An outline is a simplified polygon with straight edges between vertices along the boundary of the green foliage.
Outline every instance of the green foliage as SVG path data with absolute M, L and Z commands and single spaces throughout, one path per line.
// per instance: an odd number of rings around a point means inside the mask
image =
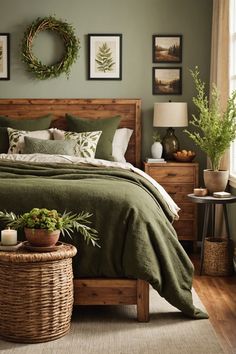
M 42 80 L 52 78 L 57 78 L 60 74 L 65 73 L 68 79 L 69 76 L 71 65 L 76 61 L 80 47 L 80 43 L 79 39 L 75 36 L 74 32 L 74 28 L 69 24 L 63 21 L 59 20 L 52 16 L 42 18 L 37 18 L 26 30 L 22 41 L 21 50 L 22 60 L 28 67 L 28 71 L 32 72 L 37 78 Z M 52 65 L 44 65 L 33 53 L 33 42 L 39 33 L 46 30 L 49 30 L 55 32 L 59 35 L 63 42 L 65 50 L 65 53 L 62 59 Z
M 112 59 L 112 54 L 111 50 L 108 46 L 106 42 L 104 42 L 100 48 L 99 46 L 99 50 L 96 56 L 96 58 L 95 60 L 98 65 L 98 70 L 103 72 L 112 71 L 113 67 L 115 64 Z
M 70 238 L 74 230 L 79 232 L 83 235 L 84 239 L 87 244 L 90 242 L 94 245 L 100 247 L 97 242 L 98 238 L 97 235 L 97 231 L 89 226 L 90 221 L 86 220 L 92 215 L 86 212 L 82 212 L 78 214 L 74 214 L 70 212 L 65 212 L 62 214 L 54 210 L 49 210 L 45 208 L 40 209 L 38 208 L 33 208 L 32 210 L 21 215 L 17 215 L 12 212 L 4 212 L 0 211 L 0 220 L 4 222 L 7 226 L 13 229 L 25 228 L 38 229 L 45 229 L 51 231 L 60 230 L 64 237 L 66 233 Z
M 205 83 L 200 80 L 198 67 L 196 67 L 194 71 L 190 70 L 192 76 L 196 87 L 197 96 L 192 99 L 199 112 L 199 117 L 193 115 L 190 123 L 200 131 L 193 132 L 186 130 L 185 131 L 188 135 L 200 148 L 203 151 L 207 154 L 210 160 L 212 170 L 219 170 L 221 159 L 226 150 L 230 147 L 230 143 L 236 138 L 236 91 L 234 91 L 228 99 L 226 109 L 222 114 L 219 105 L 219 93 L 216 87 L 214 85 L 210 95 L 210 103 L 205 92 Z
M 156 142 L 161 142 L 162 140 L 159 132 L 157 131 L 155 131 L 153 135 L 153 141 Z

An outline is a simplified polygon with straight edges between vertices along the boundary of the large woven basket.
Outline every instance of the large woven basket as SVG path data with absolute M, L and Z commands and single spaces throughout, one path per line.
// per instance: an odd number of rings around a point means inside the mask
M 0 289 L 0 335 L 5 339 L 12 341 L 30 343 L 43 342 L 56 339 L 66 334 L 69 330 L 73 304 L 73 284 L 72 261 L 71 257 L 76 254 L 76 250 L 73 246 L 65 245 L 59 252 L 41 253 L 30 253 L 25 250 L 10 253 L 4 252 L 0 254 L 0 278 L 1 282 Z
M 210 237 L 205 239 L 204 252 L 204 261 L 203 265 L 204 273 L 208 275 L 217 276 L 227 276 L 232 274 L 233 270 L 233 259 L 231 243 L 229 240 L 222 238 L 216 238 Z

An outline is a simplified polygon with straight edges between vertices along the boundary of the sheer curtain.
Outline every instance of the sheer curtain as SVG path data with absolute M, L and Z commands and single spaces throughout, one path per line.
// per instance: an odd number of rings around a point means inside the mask
M 218 89 L 220 93 L 220 107 L 223 111 L 226 107 L 226 105 L 229 94 L 229 38 L 230 34 L 229 17 L 229 0 L 213 0 L 212 30 L 211 47 L 211 57 L 210 80 L 210 89 L 214 83 Z M 223 214 L 222 210 L 221 205 L 217 205 L 216 212 L 216 233 L 219 237 L 225 234 L 225 229 L 223 219 Z M 221 162 L 221 169 L 229 169 L 230 159 L 230 154 L 228 150 L 224 156 Z

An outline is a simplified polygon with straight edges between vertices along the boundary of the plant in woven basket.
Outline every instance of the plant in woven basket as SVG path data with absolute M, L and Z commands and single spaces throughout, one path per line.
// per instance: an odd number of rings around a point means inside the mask
M 35 208 L 21 215 L 17 215 L 12 212 L 0 211 L 0 220 L 4 222 L 7 226 L 13 229 L 24 229 L 27 237 L 27 230 L 30 230 L 29 234 L 33 237 L 37 230 L 42 230 L 46 231 L 46 237 L 53 233 L 57 232 L 57 239 L 54 245 L 57 241 L 61 232 L 63 236 L 67 235 L 72 238 L 74 230 L 78 232 L 83 236 L 86 243 L 91 242 L 93 246 L 99 246 L 97 242 L 98 238 L 97 235 L 97 231 L 89 226 L 90 221 L 88 219 L 92 214 L 86 212 L 82 212 L 78 214 L 73 213 L 64 211 L 61 215 L 57 210 L 51 210 L 44 208 Z
M 26 30 L 22 41 L 21 50 L 22 59 L 24 63 L 28 66 L 28 70 L 34 74 L 37 78 L 42 80 L 52 78 L 57 78 L 60 74 L 65 73 L 68 79 L 69 76 L 71 65 L 76 61 L 80 47 L 80 42 L 74 33 L 74 29 L 70 23 L 69 25 L 66 21 L 59 20 L 52 16 L 42 18 L 37 18 Z M 33 50 L 33 44 L 35 40 L 39 33 L 46 30 L 54 32 L 58 34 L 62 41 L 64 46 L 65 52 L 64 56 L 58 60 L 55 64 L 51 65 L 45 65 L 34 55 Z

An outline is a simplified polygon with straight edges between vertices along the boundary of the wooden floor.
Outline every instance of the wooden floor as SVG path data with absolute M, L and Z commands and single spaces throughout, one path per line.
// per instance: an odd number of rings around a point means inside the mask
M 210 320 L 213 326 L 225 353 L 236 354 L 236 275 L 229 277 L 216 277 L 203 275 L 199 275 L 200 264 L 199 255 L 189 255 L 195 267 L 195 273 L 193 286 L 205 307 L 209 315 Z

